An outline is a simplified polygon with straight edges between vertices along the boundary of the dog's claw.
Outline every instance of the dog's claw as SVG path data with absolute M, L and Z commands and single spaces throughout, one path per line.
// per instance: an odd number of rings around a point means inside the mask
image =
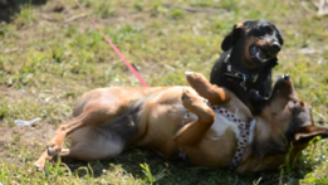
M 40 159 L 34 163 L 34 167 L 39 171 L 45 171 L 45 164 L 43 162 L 45 161 L 40 161 Z
M 186 77 L 192 74 L 194 74 L 194 72 L 188 71 L 186 71 L 185 74 Z
M 51 149 L 51 147 L 47 146 L 48 155 L 52 157 L 56 155 L 58 153 L 56 149 Z
M 57 155 L 61 150 L 63 148 L 59 147 L 57 146 L 59 145 L 53 144 L 48 144 L 46 147 L 46 148 L 48 155 L 52 157 Z
M 47 151 L 49 156 L 52 156 L 53 154 L 49 146 L 46 146 Z

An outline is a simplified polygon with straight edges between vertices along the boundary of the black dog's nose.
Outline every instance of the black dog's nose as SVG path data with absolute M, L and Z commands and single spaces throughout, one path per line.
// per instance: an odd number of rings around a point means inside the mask
M 287 74 L 283 75 L 283 77 L 284 80 L 289 80 L 290 78 L 291 77 Z
M 274 51 L 274 52 L 278 52 L 282 49 L 281 48 L 280 44 L 276 43 L 273 43 L 272 46 L 271 46 Z

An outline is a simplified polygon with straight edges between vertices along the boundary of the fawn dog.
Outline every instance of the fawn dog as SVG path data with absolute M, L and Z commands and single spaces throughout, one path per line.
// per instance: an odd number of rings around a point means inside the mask
M 228 168 L 238 173 L 255 172 L 279 168 L 284 162 L 284 158 L 288 155 L 292 159 L 303 149 L 312 138 L 319 135 L 323 137 L 328 137 L 328 129 L 314 126 L 310 110 L 306 103 L 296 97 L 292 83 L 288 76 L 283 76 L 276 81 L 272 94 L 268 99 L 261 98 L 259 94 L 253 92 L 253 98 L 261 104 L 262 110 L 257 116 L 253 116 L 247 106 L 229 90 L 211 84 L 200 74 L 187 72 L 186 77 L 191 87 L 174 86 L 170 87 L 141 87 L 137 88 L 119 87 L 102 88 L 93 90 L 83 95 L 76 104 L 73 110 L 74 121 L 59 126 L 54 136 L 50 141 L 46 149 L 34 165 L 44 170 L 46 160 L 51 160 L 54 156 L 58 155 L 64 158 L 70 158 L 89 161 L 113 158 L 130 146 L 137 146 L 149 148 L 155 150 L 168 158 L 176 158 L 184 155 L 193 164 L 213 168 Z M 71 143 L 69 148 L 62 148 L 64 140 L 69 134 Z

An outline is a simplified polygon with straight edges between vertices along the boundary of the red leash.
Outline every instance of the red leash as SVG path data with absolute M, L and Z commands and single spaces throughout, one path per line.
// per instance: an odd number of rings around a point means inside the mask
M 79 0 L 74 0 L 76 3 L 80 8 L 88 17 L 90 21 L 93 25 L 102 35 L 111 46 L 114 50 L 119 56 L 123 61 L 129 69 L 138 79 L 142 85 L 146 87 L 148 86 L 147 84 L 139 74 L 134 68 L 127 60 L 122 54 L 119 50 L 103 32 L 95 23 L 91 17 L 87 14 L 85 10 L 82 6 L 78 1 Z

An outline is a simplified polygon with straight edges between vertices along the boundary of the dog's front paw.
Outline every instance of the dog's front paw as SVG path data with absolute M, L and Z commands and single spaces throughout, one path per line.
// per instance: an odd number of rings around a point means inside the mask
M 186 89 L 185 89 L 182 94 L 182 95 L 181 99 L 183 104 L 185 108 L 189 108 L 193 106 L 196 106 L 194 105 L 201 101 L 197 96 L 198 95 L 196 95 L 190 91 Z
M 202 74 L 193 72 L 185 72 L 185 75 L 188 81 L 192 86 L 193 84 L 194 83 L 201 83 L 207 81 L 205 77 Z

